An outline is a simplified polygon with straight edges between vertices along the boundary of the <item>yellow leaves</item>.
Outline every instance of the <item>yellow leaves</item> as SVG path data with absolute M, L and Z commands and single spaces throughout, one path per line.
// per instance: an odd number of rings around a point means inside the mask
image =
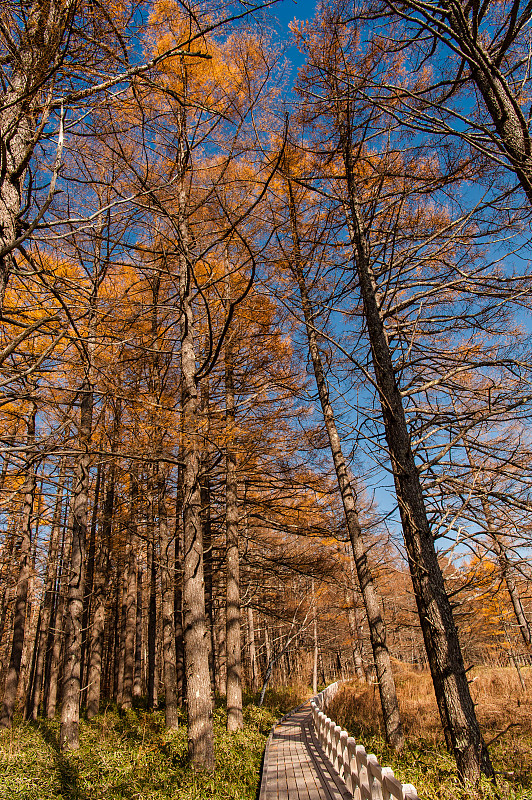
M 263 73 L 265 67 L 263 52 L 258 38 L 246 33 L 228 36 L 223 41 L 211 34 L 199 34 L 199 23 L 204 29 L 211 22 L 207 16 L 202 15 L 201 23 L 183 12 L 182 6 L 174 0 L 159 0 L 154 6 L 150 16 L 148 40 L 150 44 L 152 56 L 160 55 L 177 47 L 185 51 L 210 56 L 206 58 L 177 54 L 164 59 L 158 66 L 159 73 L 164 80 L 166 87 L 186 99 L 192 109 L 195 105 L 198 110 L 223 111 L 224 115 L 233 114 L 249 102 L 250 87 L 255 79 Z

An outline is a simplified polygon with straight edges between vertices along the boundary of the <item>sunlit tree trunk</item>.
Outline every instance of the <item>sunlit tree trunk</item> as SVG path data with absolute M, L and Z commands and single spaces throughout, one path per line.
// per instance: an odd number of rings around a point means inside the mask
M 147 701 L 149 710 L 157 707 L 158 703 L 157 678 L 157 654 L 156 647 L 157 625 L 157 556 L 156 551 L 154 506 L 155 496 L 150 492 L 151 507 L 150 511 L 149 538 L 147 544 L 147 575 L 149 583 L 148 594 L 148 604 L 147 669 L 147 688 L 148 696 Z
M 318 630 L 317 608 L 317 604 L 315 592 L 314 581 L 312 581 L 312 593 L 314 606 L 313 615 L 313 663 L 312 686 L 313 694 L 317 696 L 318 688 L 318 661 L 319 653 Z
M 28 417 L 27 430 L 28 464 L 25 480 L 22 491 L 23 502 L 20 529 L 20 544 L 17 552 L 19 567 L 15 597 L 15 605 L 11 651 L 4 691 L 3 705 L 0 714 L 0 727 L 11 727 L 17 696 L 24 642 L 27 613 L 28 591 L 32 566 L 31 561 L 32 533 L 32 515 L 36 484 L 35 461 L 31 450 L 35 440 L 35 425 L 37 410 L 34 404 Z
M 78 437 L 80 452 L 77 461 L 72 492 L 72 539 L 66 614 L 65 635 L 65 656 L 63 668 L 60 744 L 62 750 L 70 750 L 79 748 L 79 724 L 81 681 L 80 669 L 81 665 L 82 628 L 85 567 L 85 551 L 88 520 L 90 448 L 91 440 L 93 405 L 93 390 L 89 380 L 85 380 L 81 392 L 80 420 Z
M 136 612 L 135 656 L 134 671 L 133 698 L 138 699 L 142 696 L 143 690 L 143 594 L 143 571 L 137 559 L 137 576 L 136 581 L 137 589 Z
M 71 504 L 67 511 L 66 518 L 63 525 L 63 534 L 60 573 L 58 577 L 54 611 L 52 619 L 52 628 L 50 662 L 45 683 L 46 694 L 45 703 L 47 719 L 54 719 L 60 687 L 59 681 L 64 641 L 64 627 L 66 598 L 68 586 L 70 557 L 72 537 L 72 511 Z
M 211 487 L 210 464 L 211 452 L 209 432 L 209 404 L 210 400 L 209 393 L 209 381 L 208 377 L 202 381 L 200 390 L 201 412 L 204 421 L 205 431 L 204 441 L 202 449 L 201 503 L 201 514 L 203 534 L 204 556 L 205 602 L 206 619 L 209 635 L 209 664 L 212 686 L 215 691 L 215 666 L 214 662 L 215 654 L 214 626 L 213 591 L 213 550 L 211 512 Z
M 248 605 L 247 612 L 249 639 L 249 651 L 251 679 L 251 691 L 254 695 L 258 692 L 260 684 L 260 680 L 257 655 L 256 652 L 255 629 L 253 610 L 250 604 Z
M 181 354 L 184 475 L 183 476 L 183 529 L 184 535 L 183 578 L 184 632 L 186 673 L 186 692 L 188 716 L 188 743 L 190 760 L 194 767 L 211 772 L 214 768 L 213 712 L 209 670 L 207 633 L 205 615 L 205 594 L 203 564 L 203 542 L 201 522 L 201 500 L 199 484 L 201 465 L 200 427 L 201 423 L 196 376 L 196 359 L 194 347 L 195 320 L 192 305 L 192 269 L 187 218 L 187 198 L 186 173 L 188 159 L 185 110 L 183 106 L 179 113 L 178 170 L 181 177 L 178 217 L 181 318 Z
M 42 694 L 42 685 L 46 654 L 46 646 L 49 635 L 50 621 L 53 608 L 54 592 L 56 584 L 57 567 L 61 528 L 62 507 L 65 477 L 65 458 L 61 462 L 54 512 L 52 522 L 46 572 L 40 621 L 40 627 L 35 664 L 34 689 L 30 717 L 35 721 L 38 715 Z
M 232 732 L 243 728 L 242 703 L 241 626 L 240 587 L 240 564 L 238 530 L 239 520 L 237 490 L 237 460 L 234 446 L 235 432 L 235 407 L 233 351 L 231 336 L 226 339 L 225 366 L 226 430 L 226 642 L 227 686 L 226 696 L 227 712 L 227 729 Z
M 314 316 L 305 280 L 299 239 L 295 201 L 292 182 L 287 180 L 289 207 L 293 241 L 293 251 L 292 268 L 299 288 L 310 353 L 324 420 L 343 505 L 357 573 L 366 612 L 382 707 L 386 738 L 390 745 L 398 750 L 405 745 L 389 651 L 387 646 L 385 621 L 382 612 L 382 605 L 376 591 L 368 560 L 358 513 L 356 492 L 349 475 L 337 429 L 334 411 L 331 404 L 314 323 Z
M 215 590 L 214 594 L 218 599 L 214 616 L 215 651 L 215 690 L 219 696 L 223 696 L 226 691 L 226 640 L 225 603 L 222 599 L 224 596 L 224 583 L 222 570 L 217 570 L 215 574 L 215 579 L 214 584 Z
M 3 309 L 5 293 L 10 275 L 16 265 L 14 245 L 22 232 L 20 222 L 21 208 L 24 204 L 24 185 L 29 161 L 46 125 L 51 110 L 46 103 L 47 92 L 42 89 L 59 64 L 61 47 L 76 4 L 73 0 L 51 0 L 45 4 L 38 0 L 33 0 L 25 5 L 20 34 L 18 30 L 7 34 L 12 51 L 9 57 L 11 66 L 9 83 L 2 86 L 0 121 L 0 140 L 2 144 L 2 168 L 0 172 L 0 314 Z M 5 25 L 9 25 L 9 12 L 6 7 Z
M 349 130 L 343 129 L 343 157 L 347 180 L 348 202 L 348 221 L 376 379 L 390 458 L 413 586 L 436 696 L 443 726 L 451 740 L 459 772 L 463 779 L 476 785 L 482 773 L 493 778 L 493 771 L 488 752 L 481 734 L 470 693 L 459 640 L 427 516 L 420 479 L 413 452 L 401 394 L 395 375 L 390 349 L 377 298 L 377 288 L 369 257 L 369 245 L 358 203 Z
M 131 467 L 130 482 L 130 504 L 128 526 L 128 540 L 126 554 L 126 581 L 125 604 L 124 667 L 121 704 L 123 709 L 130 709 L 132 704 L 134 681 L 135 653 L 135 642 L 137 623 L 137 554 L 138 546 L 137 523 L 138 483 L 135 464 Z
M 166 728 L 173 729 L 178 727 L 177 677 L 176 658 L 174 607 L 175 538 L 169 530 L 166 502 L 166 482 L 163 475 L 159 473 L 158 498 L 159 535 L 161 568 L 162 603 L 162 633 L 163 669 L 165 692 L 165 720 Z
M 110 569 L 109 559 L 110 555 L 112 526 L 115 504 L 116 482 L 116 462 L 112 456 L 106 477 L 105 498 L 103 508 L 103 519 L 101 530 L 95 570 L 92 604 L 93 611 L 89 637 L 89 655 L 87 699 L 87 717 L 91 720 L 99 711 L 102 682 L 106 603 L 107 593 L 109 589 Z M 111 443 L 111 453 L 114 453 L 117 443 L 121 420 L 121 404 L 118 400 L 115 410 Z
M 13 564 L 15 559 L 16 539 L 13 521 L 12 519 L 5 532 L 2 566 L 0 577 L 2 582 L 0 592 L 1 603 L 0 610 L 0 643 L 4 641 L 4 630 L 9 621 L 12 594 L 16 586 L 13 586 Z M 6 639 L 5 645 L 0 645 L 0 685 L 3 685 L 4 669 L 4 665 L 7 660 L 7 655 L 6 648 L 9 649 L 9 643 Z

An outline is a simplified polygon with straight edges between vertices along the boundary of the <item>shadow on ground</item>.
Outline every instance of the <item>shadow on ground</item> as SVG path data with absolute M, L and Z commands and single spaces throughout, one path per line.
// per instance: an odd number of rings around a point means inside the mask
M 77 766 L 73 761 L 69 754 L 63 754 L 60 749 L 58 734 L 46 726 L 34 723 L 39 729 L 43 739 L 49 745 L 53 752 L 56 767 L 59 778 L 61 792 L 60 795 L 64 800 L 90 800 L 89 795 L 81 788 L 79 770 Z

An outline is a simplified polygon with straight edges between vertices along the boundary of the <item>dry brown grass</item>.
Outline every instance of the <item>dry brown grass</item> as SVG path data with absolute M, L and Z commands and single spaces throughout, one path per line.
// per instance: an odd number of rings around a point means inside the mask
M 469 674 L 472 697 L 476 705 L 478 717 L 496 769 L 501 775 L 500 796 L 532 798 L 532 668 L 524 668 L 521 673 L 525 683 L 524 690 L 515 669 L 486 667 L 472 670 Z M 420 773 L 431 771 L 430 756 L 437 761 L 445 749 L 441 726 L 429 671 L 415 671 L 397 662 L 395 666 L 397 690 L 403 723 L 411 754 L 422 753 L 427 760 Z M 354 682 L 344 686 L 327 710 L 331 717 L 370 749 L 377 751 L 383 738 L 382 720 L 377 686 Z M 457 797 L 456 786 L 447 794 L 441 782 L 449 771 L 440 765 L 437 780 L 428 782 L 422 794 L 426 797 Z M 382 762 L 397 768 L 390 761 L 390 754 L 383 742 L 382 755 L 389 760 Z M 416 783 L 420 778 L 397 775 L 401 780 Z

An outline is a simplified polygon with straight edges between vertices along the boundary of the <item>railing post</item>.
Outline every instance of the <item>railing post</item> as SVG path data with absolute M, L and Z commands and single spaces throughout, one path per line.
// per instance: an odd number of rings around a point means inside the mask
M 348 769 L 346 783 L 348 789 L 353 795 L 357 784 L 357 777 L 356 746 L 356 740 L 352 737 L 348 737 L 346 745 L 347 747 L 347 757 Z
M 356 745 L 356 757 L 358 781 L 357 792 L 355 795 L 355 800 L 369 800 L 369 790 L 367 772 L 367 756 L 365 748 L 361 745 Z
M 337 772 L 339 772 L 340 764 L 340 739 L 342 730 L 339 725 L 334 725 L 334 739 L 333 760 L 333 765 Z
M 311 702 L 312 718 L 316 735 L 322 749 L 338 774 L 344 781 L 348 790 L 352 793 L 354 800 L 419 800 L 415 787 L 410 784 L 403 784 L 395 778 L 393 770 L 387 767 L 381 767 L 375 755 L 367 753 L 363 745 L 357 745 L 355 739 L 351 737 L 325 713 L 326 705 L 335 695 L 338 689 L 338 681 L 323 690 Z
M 346 765 L 345 760 L 347 753 L 347 742 L 348 736 L 347 731 L 341 730 L 339 740 L 339 758 L 338 771 L 341 778 L 345 779 L 346 769 Z

